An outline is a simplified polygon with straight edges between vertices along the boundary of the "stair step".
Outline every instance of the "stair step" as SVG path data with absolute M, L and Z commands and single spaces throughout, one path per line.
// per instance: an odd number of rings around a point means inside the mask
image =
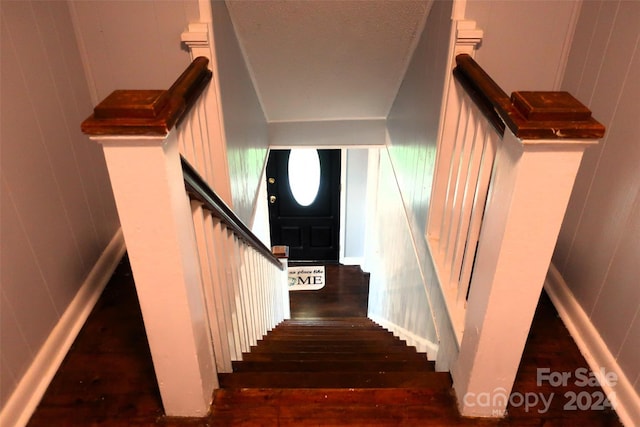
M 271 341 L 285 341 L 289 340 L 296 341 L 319 341 L 323 340 L 328 341 L 353 341 L 357 340 L 366 341 L 384 340 L 395 341 L 399 341 L 399 338 L 391 334 L 377 332 L 375 333 L 345 333 L 323 334 L 311 334 L 307 335 L 297 334 L 269 334 L 262 337 L 262 340 Z
M 426 360 L 426 354 L 422 353 L 371 353 L 367 354 L 357 353 L 341 353 L 337 356 L 335 353 L 317 352 L 298 353 L 295 352 L 291 353 L 243 353 L 242 358 L 243 361 L 333 361 L 341 360 L 348 361 L 361 361 L 366 364 L 369 361 L 415 361 Z
M 359 360 L 351 361 L 340 360 L 336 361 L 284 361 L 280 360 L 272 361 L 237 361 L 233 362 L 233 372 L 299 372 L 348 371 L 434 371 L 434 363 L 424 359 L 422 360 L 410 360 L 394 361 L 390 360 L 380 361 Z
M 361 328 L 381 327 L 367 318 L 307 318 L 305 319 L 289 319 L 285 320 L 278 325 L 278 327 L 283 326 L 306 326 L 314 328 L 327 327 L 338 327 Z
M 242 372 L 227 374 L 219 374 L 220 387 L 225 388 L 385 388 L 389 387 L 398 388 L 429 388 L 435 390 L 448 390 L 451 386 L 451 380 L 448 373 L 436 372 L 332 372 L 307 372 L 303 374 L 298 372 Z
M 216 406 L 241 406 L 268 403 L 275 406 L 282 404 L 295 406 L 307 403 L 318 403 L 330 405 L 365 405 L 371 407 L 377 405 L 387 405 L 391 404 L 400 406 L 415 405 L 422 405 L 444 395 L 448 399 L 455 399 L 448 391 L 443 395 L 442 391 L 428 388 L 418 388 L 414 389 L 400 388 L 326 388 L 301 389 L 279 388 L 244 388 L 242 389 L 218 389 L 215 393 Z
M 317 332 L 303 331 L 299 332 L 283 331 L 272 331 L 262 337 L 265 339 L 281 340 L 292 339 L 311 340 L 316 339 L 331 340 L 335 339 L 337 340 L 360 339 L 366 340 L 385 339 L 399 339 L 399 338 L 387 331 L 382 331 L 378 330 L 374 331 L 337 331 Z
M 340 342 L 336 341 L 309 341 L 305 342 L 293 341 L 267 341 L 259 340 L 256 345 L 251 348 L 273 349 L 287 352 L 289 348 L 294 351 L 316 351 L 313 349 L 318 349 L 321 351 L 326 351 L 334 349 L 339 352 L 342 349 L 353 349 L 356 351 L 359 349 L 370 349 L 379 348 L 384 349 L 392 347 L 398 347 L 407 348 L 405 341 L 344 341 Z
M 380 327 L 375 325 L 350 327 L 351 326 L 341 326 L 337 325 L 331 326 L 322 326 L 300 325 L 295 326 L 293 325 L 282 325 L 282 324 L 270 330 L 271 333 L 278 332 L 283 332 L 304 333 L 308 334 L 315 333 L 330 333 L 334 332 L 357 333 L 385 332 L 389 332 L 389 331 Z
M 281 425 L 334 426 L 368 426 L 379 425 L 392 426 L 403 425 L 407 426 L 430 425 L 465 425 L 457 413 L 455 399 L 448 391 L 436 391 L 428 389 L 373 389 L 220 389 L 215 392 L 213 413 L 214 425 L 230 425 L 265 426 Z
M 313 346 L 309 347 L 283 346 L 257 346 L 250 349 L 251 354 L 268 353 L 272 354 L 279 353 L 294 353 L 305 354 L 309 353 L 340 354 L 391 354 L 395 353 L 408 354 L 416 354 L 416 347 L 398 346 L 375 346 L 371 347 L 359 346 L 349 346 L 326 346 L 322 347 Z M 342 356 L 334 356 L 334 359 L 338 359 Z
M 337 344 L 355 342 L 360 342 L 364 343 L 371 342 L 401 342 L 406 345 L 406 342 L 397 337 L 390 335 L 369 335 L 365 336 L 361 335 L 313 335 L 309 336 L 283 335 L 266 335 L 259 341 L 270 342 L 294 342 L 309 343 L 320 342 L 320 343 L 329 341 Z

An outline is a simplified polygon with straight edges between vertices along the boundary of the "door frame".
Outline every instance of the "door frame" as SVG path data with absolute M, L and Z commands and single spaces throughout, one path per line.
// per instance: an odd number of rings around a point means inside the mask
M 347 150 L 352 149 L 379 149 L 387 147 L 380 145 L 351 145 L 347 146 L 315 145 L 282 146 L 278 145 L 268 147 L 263 166 L 260 183 L 252 217 L 251 230 L 259 233 L 256 233 L 267 247 L 271 247 L 270 237 L 268 232 L 269 228 L 268 205 L 267 201 L 266 170 L 267 162 L 271 150 L 291 149 L 298 148 L 331 149 L 337 149 L 341 150 L 340 179 L 340 193 L 339 244 L 338 262 L 347 265 L 362 265 L 364 258 L 345 257 L 344 253 L 346 244 L 346 193 L 345 189 L 347 172 Z

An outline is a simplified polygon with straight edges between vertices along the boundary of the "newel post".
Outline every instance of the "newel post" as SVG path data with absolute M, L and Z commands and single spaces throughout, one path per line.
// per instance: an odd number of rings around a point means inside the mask
M 451 371 L 461 413 L 466 416 L 495 417 L 504 415 L 521 357 L 571 192 L 584 150 L 604 135 L 604 128 L 592 118 L 589 110 L 566 92 L 515 92 L 500 113 L 508 126 L 496 154 L 467 304 L 464 332 L 458 358 Z
M 283 283 L 289 283 L 288 282 L 288 268 L 289 250 L 289 246 L 282 245 L 272 246 L 272 253 L 279 259 L 285 269 L 281 272 Z M 290 311 L 290 301 L 289 297 L 288 284 L 287 287 L 282 293 L 283 319 L 290 319 L 291 316 Z
M 169 416 L 203 416 L 208 413 L 213 391 L 218 385 L 208 322 L 205 309 L 193 222 L 181 168 L 177 137 L 172 129 L 189 107 L 189 102 L 209 82 L 210 74 L 206 68 L 206 60 L 202 59 L 194 62 L 169 91 L 115 91 L 96 107 L 93 115 L 83 122 L 82 129 L 94 141 L 102 145 L 133 273 L 157 380 L 165 412 Z

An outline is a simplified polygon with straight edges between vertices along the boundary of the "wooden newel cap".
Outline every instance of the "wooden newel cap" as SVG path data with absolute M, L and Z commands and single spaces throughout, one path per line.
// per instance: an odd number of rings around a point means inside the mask
M 500 134 L 504 133 L 506 127 L 525 143 L 536 143 L 541 140 L 551 140 L 555 143 L 564 140 L 590 144 L 595 140 L 602 138 L 605 132 L 604 126 L 592 117 L 591 112 L 587 107 L 567 92 L 527 91 L 516 91 L 509 97 L 489 75 L 467 54 L 458 54 L 456 58 L 456 67 L 453 73 L 456 79 L 489 121 Z
M 588 121 L 591 117 L 591 111 L 568 92 L 524 91 L 517 91 L 512 94 L 511 99 L 514 106 L 525 119 L 533 121 Z
M 590 110 L 568 92 L 524 91 L 517 91 L 511 94 L 510 107 L 500 112 L 502 118 L 515 135 L 524 140 L 538 140 L 542 139 L 557 140 L 596 140 L 602 138 L 605 132 L 605 127 L 593 118 Z
M 278 258 L 288 258 L 289 256 L 289 247 L 287 246 L 282 245 L 272 246 L 272 253 Z
M 123 118 L 157 118 L 161 111 L 166 105 L 169 99 L 167 90 L 115 90 L 94 108 L 94 117 L 98 119 Z
M 197 57 L 168 90 L 117 90 L 113 92 L 95 107 L 93 114 L 82 123 L 81 128 L 85 134 L 95 136 L 112 136 L 133 135 L 166 136 L 190 109 L 212 78 L 212 73 L 208 68 L 209 59 L 202 57 Z

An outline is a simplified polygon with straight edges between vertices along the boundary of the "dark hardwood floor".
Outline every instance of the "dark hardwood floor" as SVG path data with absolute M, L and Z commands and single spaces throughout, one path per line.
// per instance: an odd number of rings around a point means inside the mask
M 237 413 L 229 424 L 214 415 L 204 419 L 172 419 L 164 417 L 129 265 L 125 258 L 116 271 L 30 421 L 29 426 L 200 426 L 226 425 L 273 426 L 352 425 L 521 426 L 621 426 L 612 410 L 564 410 L 572 393 L 587 393 L 594 397 L 601 391 L 597 388 L 579 387 L 572 382 L 565 387 L 537 386 L 536 381 L 537 368 L 546 368 L 555 372 L 573 372 L 587 366 L 546 295 L 542 295 L 512 393 L 524 396 L 554 396 L 547 411 L 541 402 L 527 409 L 514 398 L 506 418 L 499 420 L 465 419 L 459 416 L 451 394 L 436 393 L 427 389 L 347 389 L 335 390 L 287 389 L 281 390 L 247 389 L 243 392 L 216 391 L 216 404 L 236 406 L 247 413 Z M 369 279 L 357 267 L 327 266 L 327 284 L 322 291 L 300 291 L 291 294 L 292 317 L 315 318 L 343 316 L 362 317 L 366 314 L 366 292 Z M 263 403 L 259 406 L 249 404 L 257 399 Z
M 291 318 L 357 317 L 367 317 L 367 311 L 369 280 L 369 274 L 363 272 L 359 266 L 344 266 L 333 264 L 325 266 L 325 286 L 318 291 L 300 291 L 290 292 Z

